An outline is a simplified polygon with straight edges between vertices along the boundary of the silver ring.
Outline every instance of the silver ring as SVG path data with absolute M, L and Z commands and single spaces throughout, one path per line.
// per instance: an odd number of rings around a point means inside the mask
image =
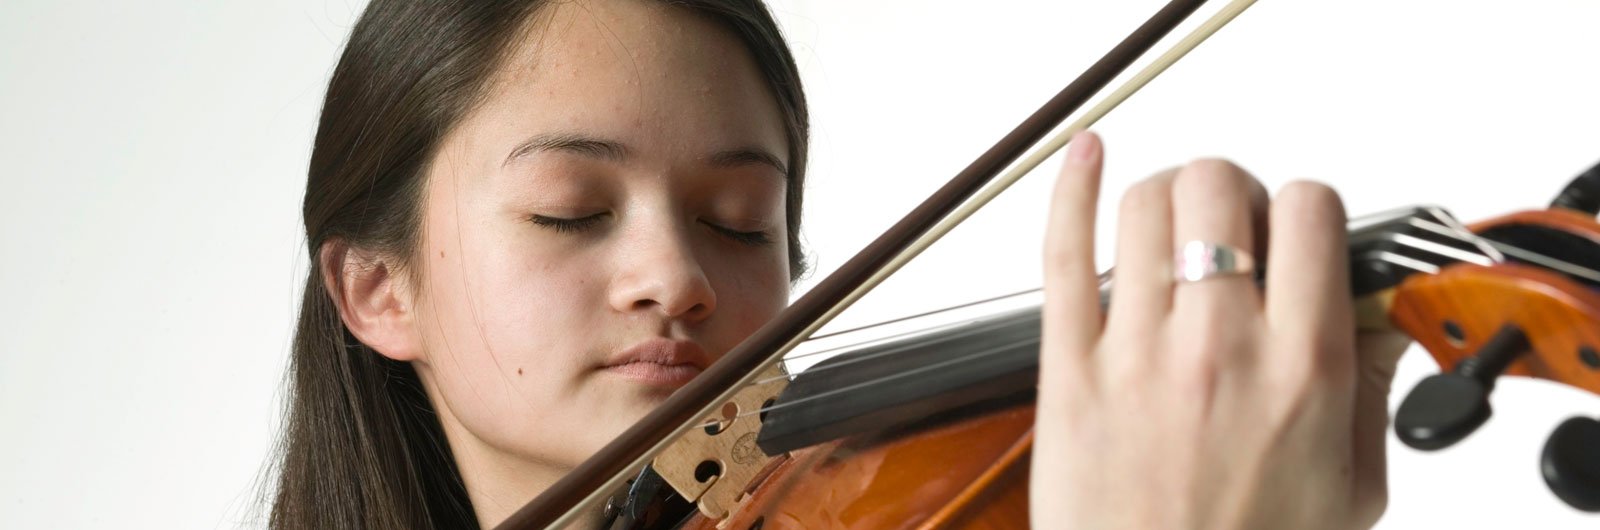
M 1255 262 L 1251 255 L 1237 248 L 1228 245 L 1197 240 L 1192 240 L 1184 244 L 1175 256 L 1175 279 L 1182 282 L 1193 282 L 1219 276 L 1250 275 L 1254 273 Z

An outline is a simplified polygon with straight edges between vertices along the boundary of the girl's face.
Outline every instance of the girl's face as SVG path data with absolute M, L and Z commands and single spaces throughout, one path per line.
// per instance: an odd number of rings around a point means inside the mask
M 536 16 L 488 89 L 485 101 L 447 136 L 431 165 L 426 190 L 414 332 L 422 344 L 415 363 L 473 489 L 473 462 L 521 462 L 564 470 L 586 458 L 769 319 L 786 304 L 789 277 L 785 217 L 787 142 L 779 107 L 739 38 L 713 23 L 648 1 L 553 3 Z

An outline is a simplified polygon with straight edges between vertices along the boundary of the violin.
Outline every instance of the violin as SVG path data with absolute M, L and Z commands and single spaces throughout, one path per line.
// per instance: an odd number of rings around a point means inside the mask
M 851 366 L 789 377 L 774 370 L 775 362 L 920 249 L 939 223 L 991 193 L 984 183 L 1020 157 L 1202 2 L 1175 1 L 900 223 L 632 429 L 502 524 L 502 528 L 537 528 L 563 524 L 575 508 L 611 502 L 617 528 L 678 524 L 651 499 L 676 496 L 693 500 L 697 513 L 682 528 L 938 527 L 1027 527 L 1026 462 L 1032 429 L 1028 354 L 1037 360 L 1037 313 L 1024 310 L 867 347 L 817 366 Z M 1600 191 L 1581 177 L 1552 207 L 1465 226 L 1437 208 L 1420 208 L 1364 219 L 1352 228 L 1352 268 L 1364 324 L 1402 329 L 1429 350 L 1446 372 L 1419 385 L 1396 415 L 1397 434 L 1410 445 L 1427 449 L 1449 446 L 1488 419 L 1487 396 L 1498 374 L 1535 376 L 1595 393 L 1593 318 L 1600 308 L 1581 272 L 1600 262 L 1588 253 L 1600 233 L 1583 196 Z M 1546 476 L 1558 496 L 1581 510 L 1594 499 L 1600 468 L 1584 447 L 1600 447 L 1592 419 L 1576 418 L 1557 430 L 1544 452 Z M 906 387 L 939 387 L 939 393 L 875 392 L 869 401 L 854 391 L 894 386 L 880 374 L 905 374 L 904 363 L 927 365 L 938 353 L 951 356 L 938 362 L 963 362 L 959 377 L 921 378 Z M 1024 159 L 1042 160 L 1063 138 Z M 1252 2 L 1238 1 L 1223 10 L 1235 16 Z M 987 369 L 970 369 L 981 352 Z M 865 507 L 858 500 L 894 498 Z M 808 423 L 807 417 L 822 417 L 831 424 Z M 858 409 L 854 416 L 838 412 L 841 407 Z M 1109 111 L 1103 104 L 1088 115 Z

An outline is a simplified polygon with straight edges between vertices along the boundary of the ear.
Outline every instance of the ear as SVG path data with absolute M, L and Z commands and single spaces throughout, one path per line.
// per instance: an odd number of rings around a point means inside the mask
M 342 241 L 330 240 L 322 245 L 318 258 L 325 286 L 344 324 L 358 340 L 383 356 L 398 361 L 419 360 L 423 351 L 421 337 L 413 324 L 415 319 L 414 300 L 406 278 L 397 263 L 367 252 L 352 248 Z

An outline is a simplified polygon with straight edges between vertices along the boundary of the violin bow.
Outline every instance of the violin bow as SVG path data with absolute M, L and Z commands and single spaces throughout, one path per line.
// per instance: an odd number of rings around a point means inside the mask
M 1256 0 L 1233 0 L 1079 118 L 1023 159 L 1023 155 L 1199 8 L 1206 0 L 1172 0 L 1034 113 L 874 241 L 642 419 L 497 526 L 497 530 L 515 530 L 560 527 L 573 523 L 581 514 L 580 507 L 595 506 L 673 440 L 712 413 L 716 407 L 782 359 L 784 355 L 1063 146 L 1251 6 Z M 996 178 L 1008 165 L 1011 170 Z

